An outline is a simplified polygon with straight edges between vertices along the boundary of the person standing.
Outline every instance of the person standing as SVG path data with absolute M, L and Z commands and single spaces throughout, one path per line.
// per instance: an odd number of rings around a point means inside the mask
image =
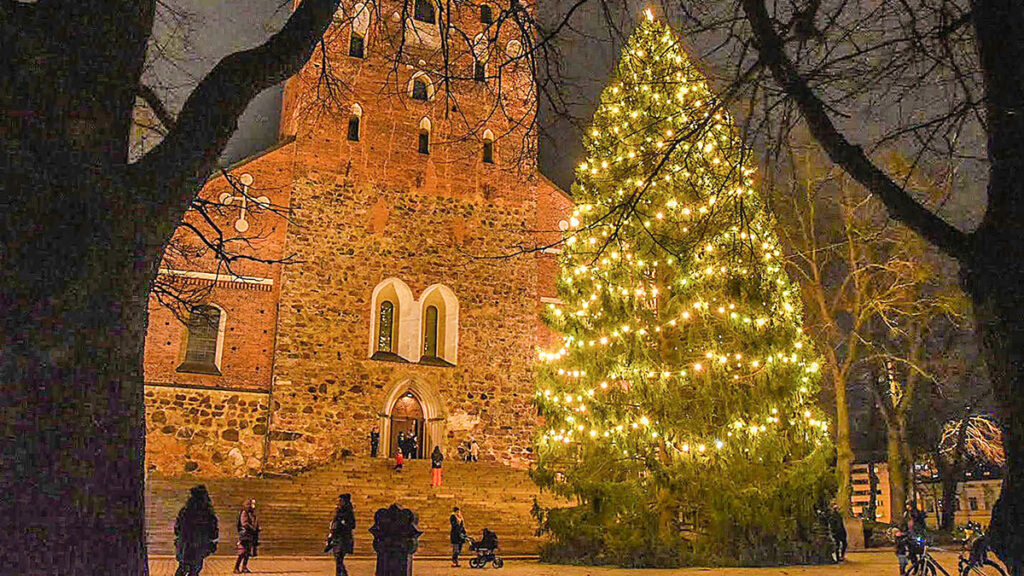
M 475 439 L 471 439 L 469 454 L 469 461 L 473 462 L 477 462 L 479 458 L 480 447 Z
M 439 487 L 442 485 L 442 470 L 444 457 L 439 447 L 440 446 L 435 446 L 431 454 L 432 486 Z
M 369 435 L 371 454 L 371 458 L 376 458 L 378 454 L 380 435 L 378 427 L 374 426 Z
M 407 457 L 408 448 L 406 436 L 404 432 L 400 431 L 397 436 L 396 443 L 400 452 L 402 453 L 403 457 Z
M 336 576 L 347 576 L 347 570 L 344 564 L 345 555 L 353 553 L 354 549 L 354 543 L 353 532 L 356 527 L 354 512 L 349 492 L 339 495 L 339 503 L 332 521 L 328 538 L 328 544 L 332 548 L 336 563 Z
M 403 452 L 401 448 L 395 450 L 395 462 L 394 471 L 401 472 L 403 468 L 404 462 L 404 457 Z
M 451 563 L 452 567 L 460 567 L 459 558 L 463 545 L 467 539 L 467 535 L 462 514 L 459 507 L 454 507 L 453 512 L 450 517 L 450 540 L 452 547 L 452 556 Z
M 839 563 L 844 560 L 848 544 L 848 538 L 843 518 L 837 507 L 833 504 L 828 511 L 828 526 L 833 542 L 835 550 L 835 562 Z
M 418 447 L 418 439 L 417 435 L 414 430 L 408 437 L 407 440 L 409 448 L 409 453 L 407 454 L 407 458 L 419 458 Z
M 257 555 L 258 542 L 260 527 L 256 512 L 256 499 L 249 498 L 243 507 L 239 515 L 237 525 L 239 536 L 237 547 L 238 554 L 233 573 L 251 573 L 247 566 L 250 558 Z
M 218 523 L 208 491 L 204 485 L 197 485 L 190 490 L 189 498 L 178 514 L 174 525 L 175 543 L 175 553 L 178 564 L 175 576 L 198 576 L 202 570 L 205 558 L 215 551 L 219 537 Z

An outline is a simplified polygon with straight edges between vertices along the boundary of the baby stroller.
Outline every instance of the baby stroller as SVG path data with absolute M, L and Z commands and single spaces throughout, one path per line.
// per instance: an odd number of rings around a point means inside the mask
M 469 566 L 472 568 L 485 568 L 489 562 L 496 568 L 503 568 L 503 560 L 495 554 L 498 548 L 498 538 L 495 533 L 485 528 L 479 541 L 470 540 L 469 550 L 476 552 L 476 557 L 469 559 Z

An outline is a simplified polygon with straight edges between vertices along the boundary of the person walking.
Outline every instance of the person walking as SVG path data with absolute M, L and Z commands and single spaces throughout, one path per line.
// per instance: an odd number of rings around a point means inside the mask
M 460 567 L 459 558 L 463 546 L 467 538 L 467 534 L 464 523 L 463 517 L 459 507 L 454 507 L 453 512 L 450 517 L 450 540 L 452 547 L 452 556 L 451 563 L 452 567 Z
M 336 576 L 347 576 L 347 570 L 344 564 L 345 555 L 353 553 L 354 549 L 354 543 L 353 532 L 356 527 L 354 512 L 349 492 L 339 495 L 339 502 L 332 521 L 328 538 L 328 547 L 333 549 L 336 565 Z
M 257 555 L 257 551 L 260 528 L 259 520 L 256 514 L 256 499 L 249 498 L 243 507 L 238 517 L 237 526 L 239 537 L 237 548 L 238 554 L 233 573 L 250 573 L 248 562 L 250 558 Z
M 369 435 L 371 454 L 371 458 L 376 458 L 378 454 L 380 435 L 378 427 L 374 426 Z
M 833 541 L 835 552 L 835 562 L 839 563 L 844 560 L 848 545 L 848 538 L 843 518 L 837 507 L 833 503 L 828 510 L 828 528 Z
M 403 452 L 401 448 L 395 450 L 395 462 L 394 471 L 401 472 L 403 468 L 404 462 L 404 457 Z
M 442 470 L 444 457 L 439 447 L 440 446 L 435 446 L 431 454 L 432 486 L 439 487 L 442 485 Z
M 471 439 L 469 454 L 469 461 L 473 462 L 477 462 L 479 458 L 480 447 L 475 439 Z
M 178 566 L 174 576 L 198 576 L 202 570 L 205 558 L 215 551 L 219 537 L 218 523 L 208 491 L 204 485 L 197 485 L 190 490 L 189 498 L 178 514 L 174 525 L 175 543 L 175 554 Z

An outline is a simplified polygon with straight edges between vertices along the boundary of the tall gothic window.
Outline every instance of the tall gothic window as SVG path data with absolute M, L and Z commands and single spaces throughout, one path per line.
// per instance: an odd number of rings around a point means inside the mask
M 194 307 L 186 324 L 187 330 L 185 356 L 183 362 L 178 368 L 178 372 L 190 372 L 220 375 L 217 355 L 218 345 L 220 336 L 221 310 L 214 306 L 202 305 Z
M 426 23 L 432 24 L 436 24 L 436 17 L 433 2 L 432 0 L 415 0 L 414 15 L 415 20 Z
M 430 306 L 426 308 L 425 317 L 424 338 L 423 347 L 423 356 L 436 357 L 438 353 L 438 310 L 436 306 Z
M 431 125 L 429 119 L 423 118 L 420 123 L 420 127 L 418 139 L 418 152 L 421 154 L 430 155 L 430 141 Z
M 360 127 L 362 111 L 361 107 L 357 104 L 353 104 L 348 123 L 347 139 L 350 141 L 359 141 L 360 137 Z
M 377 351 L 389 353 L 393 351 L 394 315 L 394 305 L 391 301 L 386 301 L 381 304 L 379 311 L 378 328 Z

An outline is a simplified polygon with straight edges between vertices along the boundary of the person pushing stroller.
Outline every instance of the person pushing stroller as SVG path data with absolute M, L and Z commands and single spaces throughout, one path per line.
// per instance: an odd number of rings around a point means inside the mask
M 496 554 L 498 547 L 498 536 L 487 528 L 484 528 L 480 540 L 471 542 L 469 549 L 476 553 L 476 557 L 470 559 L 469 564 L 470 568 L 484 568 L 489 562 L 496 568 L 501 568 L 503 565 L 503 560 Z

